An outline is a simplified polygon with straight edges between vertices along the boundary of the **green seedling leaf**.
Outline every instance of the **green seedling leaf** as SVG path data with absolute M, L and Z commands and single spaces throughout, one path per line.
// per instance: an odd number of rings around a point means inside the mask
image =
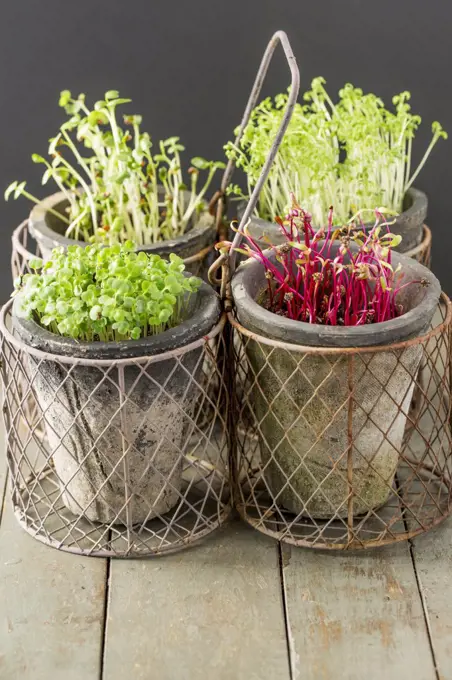
M 103 110 L 97 110 L 90 112 L 87 119 L 90 126 L 102 125 L 106 125 L 108 122 L 108 117 Z
M 207 169 L 210 167 L 211 163 L 203 158 L 199 157 L 195 157 L 191 159 L 191 165 L 196 168 L 200 170 Z
M 40 164 L 40 163 L 47 164 L 47 161 L 40 155 L 35 153 L 31 156 L 33 163 Z
M 19 182 L 15 181 L 8 186 L 4 194 L 5 201 L 8 201 L 9 198 L 12 193 L 15 192 L 17 187 L 18 183 Z
M 108 101 L 113 99 L 117 99 L 119 96 L 119 92 L 116 90 L 110 90 L 105 93 L 105 100 Z
M 18 184 L 17 185 L 14 191 L 14 199 L 16 199 L 20 196 L 21 196 L 25 188 L 26 184 L 26 182 L 22 182 Z
M 71 98 L 71 92 L 68 90 L 64 90 L 60 92 L 59 102 L 59 106 L 61 107 L 65 107 L 70 102 Z

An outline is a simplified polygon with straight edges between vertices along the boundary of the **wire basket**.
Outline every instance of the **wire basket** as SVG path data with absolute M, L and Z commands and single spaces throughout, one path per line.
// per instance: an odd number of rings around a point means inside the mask
M 11 238 L 12 244 L 11 268 L 13 280 L 27 273 L 30 273 L 29 263 L 32 258 L 42 256 L 38 243 L 30 236 L 28 229 L 28 219 L 22 222 L 14 231 Z
M 154 555 L 183 548 L 213 531 L 225 521 L 230 512 L 228 449 L 229 398 L 226 388 L 226 355 L 224 349 L 225 316 L 208 335 L 185 347 L 151 357 L 115 360 L 91 360 L 55 355 L 26 346 L 11 330 L 11 303 L 2 309 L 0 321 L 2 336 L 3 411 L 6 431 L 7 455 L 15 513 L 21 525 L 36 538 L 56 548 L 84 555 L 128 557 Z M 30 414 L 29 395 L 33 395 L 34 411 Z
M 13 281 L 25 274 L 30 273 L 29 262 L 36 257 L 43 257 L 38 243 L 31 236 L 28 229 L 28 219 L 22 222 L 14 231 L 12 235 L 12 245 L 11 268 Z M 214 244 L 211 244 L 192 256 L 184 260 L 187 271 L 191 272 L 195 276 L 206 279 L 208 269 L 214 257 Z M 27 419 L 29 423 L 34 422 L 34 417 L 39 417 L 39 413 L 35 404 L 33 394 L 30 393 L 27 400 L 23 405 L 23 409 L 27 411 Z
M 425 225 L 423 225 L 423 235 L 421 243 L 414 248 L 404 253 L 407 256 L 411 257 L 430 269 L 431 267 L 431 247 L 432 237 L 431 230 Z
M 238 391 L 235 405 L 237 428 L 236 442 L 235 501 L 241 517 L 258 530 L 290 544 L 323 549 L 363 549 L 410 538 L 435 526 L 451 513 L 452 465 L 450 419 L 450 349 L 451 309 L 449 299 L 443 294 L 434 322 L 424 336 L 394 345 L 372 348 L 332 349 L 292 345 L 261 337 L 247 331 L 230 315 L 236 338 L 234 345 Z M 415 412 L 410 406 L 415 389 L 421 397 Z

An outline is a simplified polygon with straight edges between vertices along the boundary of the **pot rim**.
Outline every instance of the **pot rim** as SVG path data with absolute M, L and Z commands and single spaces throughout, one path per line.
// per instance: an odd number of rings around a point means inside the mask
M 428 198 L 427 194 L 423 191 L 413 186 L 411 186 L 405 193 L 403 198 L 405 199 L 406 196 L 410 196 L 413 200 L 411 206 L 394 217 L 397 219 L 408 219 L 415 215 L 416 211 L 423 211 L 427 212 L 428 204 Z
M 288 342 L 267 337 L 251 331 L 241 325 L 232 312 L 227 313 L 229 322 L 240 334 L 257 341 L 262 344 L 272 347 L 308 354 L 332 355 L 336 354 L 343 355 L 348 355 L 376 353 L 399 350 L 421 343 L 434 337 L 442 332 L 447 327 L 451 324 L 452 318 L 452 303 L 446 293 L 441 292 L 439 303 L 445 306 L 446 312 L 443 320 L 425 333 L 412 338 L 411 339 L 385 345 L 372 345 L 347 347 L 339 346 L 320 346 L 296 344 L 292 342 Z
M 412 186 L 405 192 L 404 197 L 408 196 L 412 198 L 412 203 L 409 208 L 389 218 L 388 221 L 393 218 L 397 221 L 404 222 L 415 216 L 417 212 L 424 211 L 426 214 L 428 205 L 428 196 L 424 191 Z M 259 222 L 263 225 L 269 225 L 273 226 L 277 223 L 252 214 L 251 219 Z M 238 213 L 241 218 L 248 201 L 242 198 L 238 203 Z M 364 225 L 369 227 L 374 226 L 370 223 Z M 314 225 L 315 228 L 321 225 Z
M 64 192 L 60 191 L 46 197 L 33 207 L 29 216 L 29 230 L 32 236 L 38 243 L 47 240 L 52 242 L 52 247 L 56 247 L 61 246 L 66 247 L 74 245 L 84 247 L 90 244 L 85 241 L 69 238 L 55 231 L 48 226 L 46 218 L 50 208 L 54 208 L 58 204 L 66 200 L 66 196 Z M 202 212 L 195 226 L 176 238 L 151 244 L 137 245 L 137 249 L 149 252 L 169 251 L 195 240 L 211 231 L 214 236 L 215 231 L 214 228 L 215 219 L 206 208 Z
M 408 340 L 414 333 L 424 335 L 425 319 L 431 319 L 437 306 L 441 293 L 440 283 L 434 274 L 418 262 L 400 253 L 392 253 L 394 265 L 401 262 L 403 268 L 418 272 L 417 278 L 426 278 L 430 284 L 426 287 L 424 296 L 420 303 L 397 318 L 387 321 L 360 326 L 327 326 L 288 319 L 267 310 L 258 303 L 248 291 L 246 284 L 247 279 L 257 279 L 264 268 L 262 263 L 253 259 L 241 264 L 232 279 L 231 286 L 239 323 L 247 328 L 240 319 L 241 310 L 252 319 L 253 324 L 258 330 L 256 334 L 292 345 L 305 345 L 313 347 L 347 349 L 364 347 L 368 351 L 369 347 L 381 345 L 395 346 L 398 342 L 385 341 L 388 336 L 406 334 Z M 267 333 L 266 328 L 279 329 L 277 334 Z M 294 335 L 300 335 L 299 343 L 292 340 Z M 378 336 L 384 341 L 378 343 Z M 285 341 L 284 335 L 291 337 Z M 309 339 L 316 342 L 309 343 Z
M 3 307 L 0 314 L 0 333 L 10 342 L 21 350 L 44 359 L 54 359 L 64 363 L 87 365 L 106 365 L 128 363 L 139 363 L 163 360 L 186 352 L 205 343 L 207 339 L 216 336 L 224 325 L 218 295 L 207 283 L 203 282 L 197 293 L 198 303 L 192 314 L 180 324 L 161 333 L 136 340 L 126 340 L 115 342 L 94 341 L 90 342 L 80 342 L 72 338 L 57 335 L 43 328 L 35 320 L 25 318 L 17 313 L 18 296 L 10 300 Z M 27 339 L 19 337 L 8 329 L 6 319 L 7 313 L 11 314 L 14 324 L 19 324 Z M 100 358 L 91 358 L 89 354 L 95 354 Z

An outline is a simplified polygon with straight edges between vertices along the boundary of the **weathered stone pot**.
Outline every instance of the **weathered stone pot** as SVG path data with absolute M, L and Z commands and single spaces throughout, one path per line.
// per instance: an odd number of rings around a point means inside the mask
M 395 223 L 390 225 L 391 233 L 402 235 L 402 241 L 397 250 L 403 253 L 411 250 L 421 243 L 423 234 L 423 225 L 426 219 L 428 206 L 428 199 L 426 193 L 414 188 L 410 188 L 405 194 L 403 206 L 403 212 L 395 218 L 391 217 L 390 220 L 395 219 Z M 269 221 L 260 218 L 253 215 L 249 226 L 250 234 L 260 242 L 264 234 L 270 238 L 273 244 L 277 245 L 283 242 L 284 238 L 278 225 Z M 246 202 L 239 202 L 238 211 L 239 218 L 242 217 L 246 206 Z M 263 248 L 268 246 L 262 241 Z
M 406 421 L 422 351 L 419 343 L 393 351 L 354 353 L 351 361 L 347 353 L 301 353 L 260 343 L 252 338 L 245 348 L 251 376 L 257 376 L 249 400 L 257 421 L 265 479 L 276 503 L 292 513 L 319 518 L 347 515 L 348 484 L 347 480 L 349 367 L 353 360 L 353 400 L 352 421 L 353 513 L 359 515 L 384 504 L 390 494 L 402 443 Z M 393 262 L 402 264 L 406 280 L 428 279 L 428 287 L 415 284 L 404 289 L 399 298 L 406 312 L 392 321 L 357 327 L 337 327 L 316 325 L 290 320 L 267 311 L 257 301 L 266 287 L 263 265 L 252 259 L 239 267 L 232 281 L 232 289 L 238 320 L 248 330 L 264 337 L 300 346 L 334 348 L 358 348 L 391 344 L 418 336 L 427 330 L 438 302 L 440 291 L 439 282 L 430 271 L 411 258 L 394 253 Z
M 63 192 L 58 192 L 48 197 L 35 206 L 30 213 L 29 224 L 29 230 L 32 236 L 38 243 L 44 260 L 48 260 L 52 249 L 59 246 L 67 247 L 71 245 L 86 246 L 86 242 L 68 238 L 64 235 L 67 228 L 66 224 L 55 215 L 49 211 L 49 207 L 64 214 L 68 203 Z M 137 251 L 144 251 L 150 254 L 156 254 L 166 258 L 170 253 L 174 253 L 183 259 L 187 259 L 196 255 L 215 242 L 214 218 L 206 209 L 199 217 L 195 223 L 191 224 L 184 234 L 174 239 L 149 245 L 141 245 L 137 247 Z M 188 264 L 187 270 L 198 275 L 199 267 L 199 262 L 192 265 Z
M 28 371 L 34 394 L 42 412 L 47 436 L 64 503 L 74 514 L 84 516 L 93 521 L 108 523 L 126 523 L 126 498 L 132 496 L 129 505 L 129 516 L 133 525 L 170 510 L 180 499 L 183 449 L 188 424 L 196 402 L 195 385 L 202 371 L 202 345 L 180 355 L 178 359 L 171 357 L 147 365 L 130 362 L 119 367 L 114 360 L 154 356 L 188 345 L 206 335 L 218 321 L 220 310 L 218 295 L 204 282 L 199 291 L 191 296 L 187 317 L 181 324 L 158 335 L 137 340 L 114 342 L 80 342 L 52 334 L 31 320 L 22 318 L 17 298 L 13 308 L 14 330 L 28 346 L 50 353 L 50 357 L 43 360 L 30 353 L 28 357 Z M 57 356 L 108 361 L 106 366 L 59 363 Z M 129 449 L 124 457 L 124 440 Z M 124 482 L 127 470 L 128 484 Z

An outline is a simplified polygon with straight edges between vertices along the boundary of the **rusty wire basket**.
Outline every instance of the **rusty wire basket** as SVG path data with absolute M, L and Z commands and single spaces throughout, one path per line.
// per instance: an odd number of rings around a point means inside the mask
M 226 388 L 226 357 L 223 344 L 224 316 L 209 335 L 184 347 L 150 357 L 115 360 L 92 360 L 55 355 L 26 346 L 11 330 L 11 307 L 8 303 L 1 312 L 3 400 L 8 462 L 15 513 L 21 525 L 36 538 L 56 548 L 85 555 L 130 557 L 153 555 L 183 548 L 213 531 L 223 523 L 230 513 L 228 450 L 229 446 L 228 422 L 229 400 Z M 35 411 L 30 414 L 28 398 L 32 394 Z
M 30 273 L 29 263 L 32 258 L 42 256 L 38 243 L 30 236 L 28 229 L 28 219 L 22 222 L 14 231 L 11 238 L 12 242 L 11 268 L 13 280 L 27 273 Z
M 451 306 L 444 294 L 431 328 L 424 336 L 397 344 L 372 348 L 326 348 L 291 345 L 255 335 L 244 328 L 230 315 L 236 338 L 234 345 L 237 381 L 236 410 L 236 440 L 235 501 L 241 517 L 255 528 L 284 542 L 313 548 L 358 549 L 378 546 L 410 538 L 435 526 L 450 514 L 452 501 L 452 463 L 450 417 L 450 354 Z M 415 388 L 422 397 L 415 412 L 410 406 Z
M 29 232 L 28 225 L 28 219 L 26 219 L 15 229 L 12 235 L 12 245 L 11 268 L 13 281 L 25 274 L 30 273 L 29 262 L 36 257 L 43 257 L 38 243 L 32 237 Z M 186 270 L 190 272 L 195 276 L 206 279 L 208 268 L 212 261 L 214 253 L 214 244 L 210 244 L 194 255 L 184 260 Z M 30 393 L 27 400 L 23 407 L 27 412 L 28 423 L 33 422 L 33 418 L 39 415 L 34 400 L 33 394 Z M 215 203 L 213 203 L 212 210 L 215 208 Z
M 31 272 L 29 265 L 30 260 L 36 257 L 41 257 L 42 255 L 39 245 L 31 236 L 28 230 L 28 219 L 25 219 L 13 232 L 12 237 L 11 270 L 13 282 L 26 274 Z M 33 394 L 29 393 L 27 398 L 23 404 L 23 409 L 26 413 L 28 422 L 35 422 L 35 418 L 39 419 L 39 415 L 36 403 L 34 399 Z M 41 422 L 37 428 L 36 435 L 44 436 L 44 429 Z M 18 382 L 18 390 L 22 390 L 22 395 L 27 389 L 26 383 Z
M 278 31 L 269 43 L 250 94 L 236 138 L 238 144 L 258 98 L 276 46 L 281 43 L 290 70 L 291 82 L 287 104 L 266 160 L 242 216 L 232 244 L 225 244 L 209 273 L 211 282 L 218 283 L 234 336 L 228 344 L 233 372 L 233 389 L 231 458 L 234 502 L 242 518 L 253 527 L 284 542 L 312 548 L 343 549 L 367 548 L 410 538 L 431 528 L 451 513 L 452 465 L 450 421 L 450 344 L 451 308 L 445 294 L 429 331 L 421 337 L 393 345 L 359 348 L 302 347 L 259 336 L 240 326 L 234 315 L 231 283 L 244 227 L 252 214 L 290 120 L 299 90 L 299 71 L 286 34 Z M 431 231 L 424 226 L 423 241 L 407 255 L 429 266 Z M 223 174 L 222 190 L 230 183 L 235 163 L 231 158 Z
M 428 268 L 432 267 L 431 266 L 431 245 L 432 237 L 431 230 L 425 225 L 423 225 L 423 235 L 421 243 L 414 248 L 404 253 L 406 256 L 411 257 Z

